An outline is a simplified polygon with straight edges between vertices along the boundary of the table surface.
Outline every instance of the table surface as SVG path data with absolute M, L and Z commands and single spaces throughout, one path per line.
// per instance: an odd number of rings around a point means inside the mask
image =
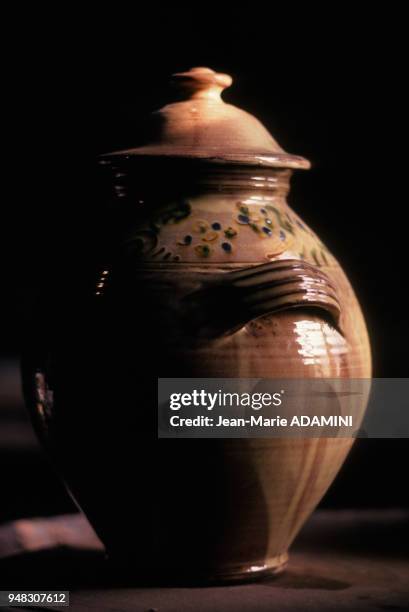
M 0 527 L 0 565 L 1 589 L 62 589 L 71 591 L 71 609 L 76 611 L 193 612 L 315 611 L 350 610 L 409 610 L 409 513 L 403 509 L 372 511 L 317 511 L 306 524 L 291 551 L 288 569 L 282 575 L 253 584 L 188 588 L 174 588 L 122 583 L 107 573 L 102 546 L 82 514 L 14 521 Z

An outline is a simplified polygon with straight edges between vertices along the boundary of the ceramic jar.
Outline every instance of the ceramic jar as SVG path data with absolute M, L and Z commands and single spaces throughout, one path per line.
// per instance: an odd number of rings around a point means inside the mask
M 290 544 L 335 477 L 353 442 L 350 438 L 182 440 L 158 440 L 156 428 L 156 383 L 158 377 L 249 378 L 369 378 L 371 371 L 368 337 L 360 308 L 346 276 L 325 245 L 286 202 L 292 171 L 310 167 L 305 159 L 285 153 L 256 118 L 222 101 L 221 91 L 232 83 L 230 77 L 202 67 L 173 76 L 181 98 L 153 115 L 149 141 L 141 147 L 104 156 L 99 160 L 106 193 L 110 197 L 109 243 L 99 255 L 93 281 L 75 290 L 63 317 L 56 316 L 51 332 L 25 354 L 24 380 L 27 402 L 37 431 L 68 487 L 106 546 L 109 557 L 125 566 L 136 576 L 147 573 L 168 578 L 218 580 L 246 579 L 280 571 L 285 565 Z M 358 413 L 366 409 L 364 397 Z

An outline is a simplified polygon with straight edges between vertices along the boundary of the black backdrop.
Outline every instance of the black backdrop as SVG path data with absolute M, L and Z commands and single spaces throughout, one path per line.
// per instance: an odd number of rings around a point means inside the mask
M 381 10 L 360 16 L 353 10 L 305 8 L 301 15 L 295 5 L 284 16 L 274 3 L 230 7 L 222 4 L 193 5 L 155 4 L 125 16 L 120 8 L 107 10 L 104 16 L 96 8 L 92 15 L 45 12 L 21 15 L 13 25 L 13 41 L 8 50 L 10 83 L 6 88 L 7 111 L 3 117 L 3 128 L 12 127 L 7 184 L 12 186 L 3 209 L 14 212 L 6 255 L 6 278 L 2 312 L 2 354 L 18 355 L 21 338 L 21 322 L 34 300 L 45 296 L 68 263 L 67 288 L 81 263 L 82 252 L 91 249 L 103 209 L 95 194 L 95 157 L 99 153 L 136 144 L 142 116 L 166 102 L 169 92 L 166 83 L 170 73 L 198 65 L 233 74 L 235 84 L 225 92 L 225 99 L 255 114 L 272 132 L 284 149 L 311 159 L 313 170 L 295 175 L 290 199 L 294 208 L 313 227 L 343 264 L 362 304 L 371 336 L 375 377 L 402 377 L 408 374 L 406 174 L 407 102 L 405 95 L 404 47 L 399 16 Z M 408 441 L 359 440 L 324 503 L 331 505 L 394 505 L 408 502 L 399 478 L 407 465 Z

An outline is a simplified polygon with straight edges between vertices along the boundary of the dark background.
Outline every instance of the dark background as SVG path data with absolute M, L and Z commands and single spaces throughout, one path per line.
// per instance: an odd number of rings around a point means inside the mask
M 248 110 L 262 121 L 286 150 L 308 157 L 314 166 L 311 171 L 295 175 L 289 202 L 342 262 L 362 304 L 371 339 L 375 377 L 402 377 L 408 375 L 406 172 L 407 110 L 405 48 L 400 16 L 379 8 L 363 15 L 337 6 L 300 12 L 295 4 L 285 16 L 271 3 L 229 8 L 222 4 L 174 5 L 167 7 L 159 3 L 125 16 L 120 10 L 79 14 L 27 12 L 11 22 L 12 42 L 9 47 L 3 131 L 12 130 L 7 151 L 4 214 L 11 213 L 11 223 L 7 228 L 1 321 L 1 390 L 0 406 L 2 485 L 9 491 L 0 513 L 0 521 L 19 516 L 67 511 L 73 506 L 24 428 L 16 366 L 22 340 L 25 320 L 36 300 L 45 300 L 63 274 L 68 293 L 86 253 L 92 251 L 105 210 L 97 195 L 95 159 L 99 153 L 136 144 L 142 116 L 169 100 L 168 76 L 198 64 L 234 75 L 234 85 L 224 93 L 225 100 Z M 409 501 L 401 476 L 407 472 L 408 440 L 359 440 L 323 503 L 328 506 L 403 506 Z

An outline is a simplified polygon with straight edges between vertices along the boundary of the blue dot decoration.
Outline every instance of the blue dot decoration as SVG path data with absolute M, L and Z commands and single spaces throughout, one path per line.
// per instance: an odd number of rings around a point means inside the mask
M 239 214 L 241 215 L 238 215 L 238 219 L 239 223 L 244 224 L 248 224 L 250 220 L 249 216 L 243 214 Z
M 267 215 L 267 210 L 265 208 L 261 208 L 260 211 L 263 215 Z
M 186 235 L 183 239 L 177 242 L 178 245 L 187 246 L 191 245 L 192 241 L 192 236 L 190 235 Z
M 230 253 L 232 250 L 232 246 L 231 244 L 227 242 L 223 242 L 221 245 L 222 249 L 226 252 Z
M 221 230 L 221 224 L 218 222 L 214 222 L 212 225 L 212 229 L 217 231 Z
M 263 225 L 262 230 L 266 235 L 271 236 L 272 234 L 272 230 L 269 228 L 264 226 Z
M 280 240 L 283 241 L 286 239 L 286 236 L 284 231 L 282 230 L 280 230 Z

